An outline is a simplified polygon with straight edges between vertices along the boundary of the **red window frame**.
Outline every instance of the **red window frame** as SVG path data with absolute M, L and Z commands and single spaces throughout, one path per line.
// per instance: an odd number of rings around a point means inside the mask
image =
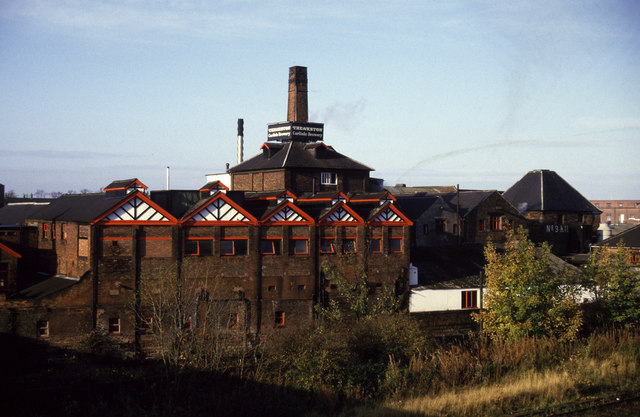
M 631 262 L 632 264 L 636 264 L 640 263 L 640 254 L 636 253 L 632 253 L 631 256 Z
M 490 220 L 490 227 L 492 231 L 498 231 L 502 230 L 502 217 L 504 216 L 498 215 L 491 215 Z
M 282 237 L 263 237 L 260 241 L 260 253 L 263 255 L 280 255 L 282 246 Z M 279 243 L 280 245 L 276 247 L 276 243 Z M 270 248 L 270 251 L 267 251 L 268 248 Z
M 402 253 L 404 248 L 403 247 L 403 241 L 402 237 L 389 237 L 389 252 L 394 253 Z M 392 242 L 394 242 L 395 241 L 399 241 L 400 245 L 400 246 L 399 250 L 393 250 L 393 246 Z
M 378 245 L 378 250 L 374 250 L 374 248 L 373 244 L 370 244 L 370 252 L 373 253 L 383 253 L 382 237 L 380 236 L 375 236 L 370 238 L 370 242 L 373 243 L 375 240 L 379 246 Z
M 462 308 L 465 309 L 477 308 L 477 295 L 478 291 L 476 290 L 470 290 L 466 291 L 462 291 L 461 293 L 462 297 Z
M 230 241 L 232 244 L 232 252 L 230 253 L 222 253 L 222 249 L 220 250 L 221 252 L 221 256 L 243 256 L 247 254 L 248 250 L 245 249 L 245 253 L 241 254 L 236 253 L 236 242 L 239 241 L 248 241 L 248 237 L 225 237 L 227 238 L 222 238 L 221 241 L 228 242 Z
M 144 333 L 152 333 L 153 331 L 153 317 L 143 317 L 141 321 L 141 331 Z
M 62 223 L 61 228 L 61 238 L 64 240 L 66 240 L 68 236 L 67 231 L 67 225 L 66 223 Z
M 37 336 L 40 338 L 45 338 L 49 337 L 49 321 L 47 320 L 39 320 L 36 325 L 37 325 Z
M 52 240 L 55 240 L 56 239 L 55 228 L 55 223 L 52 223 L 51 226 L 51 236 Z
M 115 317 L 113 318 L 109 318 L 108 325 L 108 327 L 109 333 L 114 334 L 120 334 L 121 330 L 120 319 L 119 317 Z
M 348 236 L 350 237 L 344 237 L 342 243 L 343 254 L 344 253 L 357 253 L 357 241 L 356 237 L 352 237 Z M 348 251 L 346 245 L 344 244 L 349 242 L 353 242 L 353 251 Z
M 274 317 L 275 326 L 278 327 L 284 327 L 286 323 L 285 319 L 286 315 L 284 311 L 276 311 Z
M 231 313 L 229 317 L 228 329 L 237 329 L 239 325 L 239 313 Z
M 48 239 L 49 237 L 49 224 L 45 223 L 43 225 L 43 239 Z
M 202 255 L 201 252 L 201 246 L 200 242 L 203 241 L 212 241 L 214 237 L 188 237 L 184 240 L 189 241 L 195 241 L 196 243 L 196 252 L 194 253 L 189 253 L 187 254 L 185 249 L 185 255 L 190 256 L 208 256 L 212 255 L 213 249 L 213 247 L 211 247 L 211 252 L 206 255 Z
M 304 255 L 309 254 L 309 239 L 306 237 L 293 237 L 290 239 L 293 243 L 291 252 L 295 255 Z M 304 241 L 305 245 L 305 251 L 303 252 L 298 252 L 298 249 L 296 243 L 298 241 Z
M 320 247 L 320 253 L 327 254 L 331 254 L 335 253 L 335 247 L 334 242 L 335 244 L 335 238 L 333 237 L 323 237 L 321 238 Z M 330 251 L 323 250 L 323 242 L 329 242 L 330 247 Z

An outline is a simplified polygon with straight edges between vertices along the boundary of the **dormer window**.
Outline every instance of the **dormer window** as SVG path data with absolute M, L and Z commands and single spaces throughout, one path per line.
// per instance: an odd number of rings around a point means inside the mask
M 333 172 L 321 172 L 321 184 L 326 185 L 337 185 L 337 173 Z

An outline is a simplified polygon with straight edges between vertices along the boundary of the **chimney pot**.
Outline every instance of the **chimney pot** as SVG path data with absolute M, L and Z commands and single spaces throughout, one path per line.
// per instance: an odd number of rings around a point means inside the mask
M 307 68 L 299 66 L 289 67 L 289 83 L 288 106 L 288 110 L 287 121 L 292 122 L 302 122 L 304 123 L 308 121 L 307 77 Z

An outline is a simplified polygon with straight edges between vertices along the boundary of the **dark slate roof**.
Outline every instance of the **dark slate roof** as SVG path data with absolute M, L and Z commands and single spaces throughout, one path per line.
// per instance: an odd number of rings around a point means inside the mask
M 395 186 L 385 186 L 384 188 L 396 197 L 408 195 L 421 196 L 425 196 L 437 194 L 446 193 L 456 192 L 456 186 L 418 186 L 408 187 L 401 185 L 397 185 Z
M 229 169 L 228 172 L 237 172 L 263 170 L 286 168 L 303 168 L 337 170 L 350 170 L 373 171 L 373 169 L 365 165 L 335 151 L 332 147 L 329 147 L 320 142 L 312 143 L 307 143 L 292 141 L 291 142 L 277 143 L 268 142 L 263 145 L 263 152 Z
M 24 225 L 25 219 L 30 217 L 33 213 L 50 203 L 32 203 L 12 203 L 0 209 L 0 226 L 17 226 Z
M 481 284 L 480 275 L 485 264 L 483 249 L 481 245 L 472 245 L 468 246 L 458 246 L 423 248 L 412 251 L 412 263 L 418 267 L 418 284 L 426 288 L 464 288 L 477 287 Z
M 114 181 L 108 185 L 104 188 L 105 190 L 114 189 L 122 189 L 127 188 L 132 185 L 132 184 L 137 182 L 141 184 L 143 184 L 136 178 L 130 178 L 132 179 L 118 180 Z
M 459 196 L 460 212 L 460 216 L 464 217 L 490 196 L 497 192 L 494 190 L 490 191 L 460 191 Z M 458 201 L 458 193 L 447 193 L 442 195 L 442 197 L 448 204 L 450 209 L 456 212 Z
M 200 200 L 200 191 L 194 190 L 158 190 L 150 192 L 150 199 L 175 217 L 179 218 L 186 214 L 193 205 Z
M 544 211 L 585 212 L 597 214 L 601 212 L 597 208 L 555 172 L 548 170 L 535 170 L 529 172 L 502 194 L 509 202 L 521 212 L 530 211 Z
M 45 206 L 31 214 L 28 218 L 39 220 L 62 220 L 82 222 L 91 222 L 99 216 L 125 199 L 126 195 L 122 196 L 108 197 L 103 193 L 98 193 L 94 194 L 72 194 L 64 195 L 54 200 L 47 206 Z
M 442 203 L 441 197 L 432 195 L 433 196 L 403 196 L 397 197 L 397 204 L 401 211 L 413 221 L 417 219 L 434 204 L 439 202 Z
M 640 225 L 637 225 L 622 232 L 593 246 L 602 246 L 615 247 L 621 241 L 623 242 L 625 247 L 631 247 L 636 248 L 640 247 Z
M 41 299 L 50 296 L 74 285 L 78 283 L 80 279 L 59 275 L 55 275 L 27 288 L 22 290 L 10 297 L 13 298 Z

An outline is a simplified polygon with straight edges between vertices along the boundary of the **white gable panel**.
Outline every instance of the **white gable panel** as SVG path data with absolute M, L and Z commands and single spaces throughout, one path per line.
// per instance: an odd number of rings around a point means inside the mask
M 401 222 L 404 220 L 393 211 L 389 207 L 382 212 L 378 214 L 374 220 L 374 222 Z
M 294 221 L 292 222 L 301 221 L 306 221 L 303 217 L 290 207 L 285 207 L 280 210 L 268 219 L 268 221 L 274 221 L 272 222 L 283 221 Z
M 105 217 L 105 221 L 170 221 L 165 216 L 138 197 L 135 197 L 124 204 L 116 210 Z
M 338 208 L 338 209 L 331 213 L 326 219 L 326 221 L 342 221 L 344 222 L 357 221 L 348 211 L 342 208 Z
M 249 220 L 248 218 L 221 198 L 214 201 L 202 209 L 197 213 L 191 217 L 190 221 L 245 221 Z

